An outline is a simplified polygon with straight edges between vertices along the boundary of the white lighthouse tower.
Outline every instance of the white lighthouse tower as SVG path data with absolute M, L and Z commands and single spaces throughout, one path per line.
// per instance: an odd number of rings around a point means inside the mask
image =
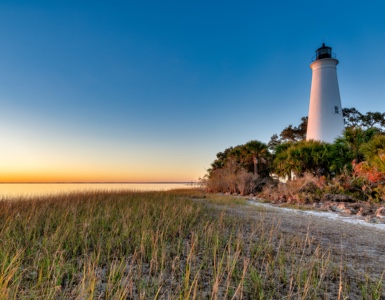
M 315 59 L 310 65 L 312 72 L 312 77 L 307 131 L 306 140 L 316 140 L 331 143 L 344 131 L 344 125 L 336 68 L 338 61 L 335 57 L 331 47 L 327 47 L 323 42 L 323 46 L 317 49 Z

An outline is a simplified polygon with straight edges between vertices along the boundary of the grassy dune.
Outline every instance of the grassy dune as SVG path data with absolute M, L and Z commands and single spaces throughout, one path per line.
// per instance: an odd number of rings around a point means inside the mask
M 182 190 L 167 192 L 96 192 L 78 193 L 25 200 L 21 199 L 0 201 L 0 299 L 282 299 L 326 299 L 337 296 L 341 299 L 348 299 L 352 293 L 350 287 L 354 284 L 359 287 L 362 299 L 380 299 L 382 284 L 367 278 L 358 279 L 353 283 L 344 277 L 345 267 L 338 259 L 334 261 L 328 250 L 322 249 L 308 238 L 300 239 L 293 236 L 285 236 L 280 233 L 278 223 L 267 225 L 263 220 L 264 211 L 252 211 L 261 221 L 246 217 L 229 217 L 218 205 L 231 203 L 234 199 L 212 196 L 205 196 L 198 191 Z M 205 197 L 205 201 L 194 201 Z

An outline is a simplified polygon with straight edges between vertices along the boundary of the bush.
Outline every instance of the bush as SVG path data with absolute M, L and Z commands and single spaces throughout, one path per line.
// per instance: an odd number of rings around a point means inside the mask
M 325 187 L 326 181 L 324 177 L 317 177 L 309 173 L 305 173 L 304 176 L 291 181 L 287 181 L 286 183 L 279 183 L 275 186 L 270 184 L 265 186 L 260 194 L 261 197 L 269 198 L 272 200 L 282 202 L 301 203 L 303 204 L 308 203 L 312 203 L 321 199 L 323 194 L 323 188 Z
M 269 180 L 249 172 L 244 168 L 234 161 L 229 161 L 224 167 L 212 170 L 209 176 L 206 180 L 206 188 L 208 192 L 215 193 L 225 193 L 247 195 L 255 192 L 261 189 L 261 187 Z

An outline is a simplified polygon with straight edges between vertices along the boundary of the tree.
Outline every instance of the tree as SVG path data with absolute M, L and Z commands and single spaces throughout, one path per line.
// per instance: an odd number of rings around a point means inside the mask
M 208 171 L 208 180 L 214 190 L 224 190 L 232 192 L 237 191 L 243 193 L 250 189 L 258 177 L 268 177 L 271 170 L 279 176 L 286 176 L 290 179 L 292 172 L 297 176 L 302 176 L 306 173 L 310 173 L 316 176 L 325 176 L 330 177 L 340 174 L 346 170 L 356 172 L 358 167 L 364 166 L 370 169 L 385 174 L 385 136 L 380 135 L 385 128 L 385 114 L 377 112 L 370 112 L 362 114 L 354 108 L 344 108 L 343 113 L 346 129 L 342 136 L 338 137 L 333 144 L 316 141 L 306 141 L 307 117 L 301 118 L 301 123 L 297 126 L 290 125 L 282 130 L 279 136 L 274 134 L 267 145 L 257 140 L 250 141 L 245 144 L 227 148 L 222 152 L 217 153 L 216 158 Z
M 351 164 L 353 160 L 353 153 L 350 148 L 349 146 L 344 139 L 340 137 L 341 138 L 337 138 L 331 146 L 330 159 L 330 163 L 329 168 L 331 173 L 337 174 L 341 174 L 346 170 L 351 171 Z
M 248 194 L 254 191 L 258 187 L 257 176 L 255 176 L 244 168 L 241 163 L 237 161 L 237 157 L 232 154 L 234 153 L 229 153 L 229 155 L 226 159 L 225 165 L 219 168 L 213 169 L 208 170 L 209 174 L 205 177 L 205 181 L 206 187 L 209 192 L 217 192 L 240 193 L 241 195 Z
M 376 128 L 381 131 L 385 130 L 384 129 L 385 121 L 385 115 L 384 113 L 376 112 L 367 112 L 366 114 L 362 116 L 362 126 L 369 129 L 372 128 Z
M 354 108 L 343 108 L 343 114 L 345 126 L 347 128 L 358 128 L 365 129 L 376 128 L 383 133 L 385 130 L 385 113 L 375 112 L 368 112 L 365 114 L 360 113 L 359 111 Z
M 286 142 L 277 146 L 275 150 L 275 155 L 273 161 L 273 172 L 277 174 L 277 175 L 281 177 L 286 177 L 286 175 L 290 181 L 291 179 L 291 172 L 294 167 L 293 163 L 289 159 L 289 153 L 288 149 L 295 143 L 292 142 Z
M 234 161 L 249 172 L 263 176 L 263 177 L 268 176 L 268 162 L 271 155 L 266 144 L 256 140 L 254 140 L 244 144 L 229 148 L 224 151 L 217 154 L 217 158 L 212 164 L 212 166 L 223 168 L 227 163 L 230 160 Z
M 362 125 L 362 116 L 363 116 L 359 111 L 354 108 L 344 108 L 342 109 L 344 122 L 346 128 L 358 127 Z
M 327 175 L 325 176 L 330 176 L 330 160 L 331 144 L 318 141 L 299 141 L 301 142 L 283 144 L 281 148 L 277 152 L 274 161 L 275 170 L 278 175 L 289 175 L 292 171 L 295 175 L 300 177 L 304 175 L 304 173 L 310 173 L 316 176 Z
M 376 135 L 369 141 L 361 146 L 360 150 L 366 160 L 370 166 L 375 167 L 378 171 L 383 172 L 385 172 L 385 136 L 381 135 Z
M 209 171 L 224 167 L 225 163 L 228 158 L 230 153 L 233 151 L 233 147 L 229 147 L 222 152 L 218 152 L 216 155 L 217 158 L 214 161 L 211 165 L 211 169 L 207 170 Z
M 291 141 L 295 142 L 297 141 L 301 141 L 306 139 L 306 134 L 308 121 L 308 117 L 301 117 L 301 122 L 297 127 L 293 127 L 293 125 L 289 125 L 288 127 L 284 128 L 280 134 L 280 137 L 282 142 Z
M 255 176 L 260 173 L 261 173 L 263 169 L 262 170 L 263 165 L 267 165 L 268 160 L 269 156 L 268 147 L 266 144 L 256 140 L 252 140 L 247 143 L 243 146 L 244 151 L 243 149 L 244 161 L 248 164 L 253 164 L 253 172 Z M 261 167 L 259 171 L 258 169 L 259 164 Z
M 344 148 L 349 151 L 343 153 L 347 156 L 349 156 L 350 161 L 354 160 L 358 163 L 362 161 L 364 157 L 361 151 L 361 146 L 365 143 L 369 142 L 379 131 L 378 129 L 374 128 L 366 129 L 366 130 L 359 127 L 350 127 L 346 128 L 342 136 L 337 138 L 334 144 L 337 147 Z
M 282 143 L 279 138 L 277 134 L 273 134 L 272 138 L 271 136 L 269 143 L 268 141 L 268 149 L 274 153 L 277 147 L 278 146 Z

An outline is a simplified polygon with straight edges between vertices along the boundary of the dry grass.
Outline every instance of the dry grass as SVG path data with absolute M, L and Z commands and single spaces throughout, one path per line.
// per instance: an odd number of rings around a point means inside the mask
M 235 218 L 212 208 L 204 202 L 191 200 L 206 197 L 200 190 L 181 190 L 168 192 L 100 192 L 76 193 L 17 201 L 0 201 L 0 298 L 5 299 L 310 299 L 328 298 L 331 281 L 340 287 L 341 300 L 349 298 L 350 292 L 342 271 L 343 265 L 332 260 L 330 252 L 313 244 L 310 238 L 300 239 L 280 234 L 279 225 L 270 225 L 247 218 Z M 362 281 L 362 293 L 366 299 L 380 299 L 382 291 L 382 282 L 375 282 L 368 277 L 366 281 Z M 217 204 L 228 204 L 229 198 L 208 196 L 209 202 Z M 264 212 L 258 212 L 262 221 Z

